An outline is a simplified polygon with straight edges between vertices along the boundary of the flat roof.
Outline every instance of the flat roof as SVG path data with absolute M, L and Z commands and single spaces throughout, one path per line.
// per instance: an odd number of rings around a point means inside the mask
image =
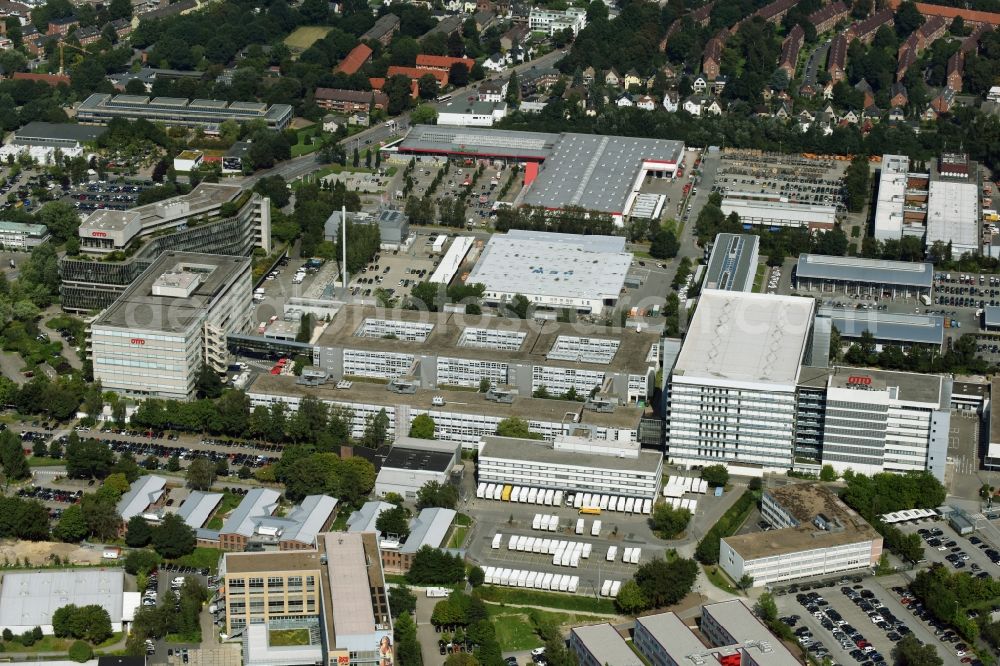
M 609 237 L 621 242 L 618 250 L 603 249 L 612 243 L 590 240 L 594 237 L 569 234 L 512 231 L 506 234 L 496 234 L 491 237 L 466 281 L 467 284 L 483 284 L 487 292 L 518 292 L 530 297 L 534 295 L 583 299 L 591 298 L 604 300 L 618 297 L 632 261 L 632 254 L 624 251 L 624 237 Z
M 431 125 L 414 125 L 399 145 L 399 151 L 411 153 L 446 154 L 542 160 L 550 157 L 561 134 L 475 128 L 462 128 Z
M 987 456 L 993 458 L 1000 458 L 1000 404 L 994 406 L 991 399 L 989 426 L 989 451 Z M 1000 374 L 992 378 L 990 384 L 991 395 L 1000 400 Z
M 812 254 L 801 254 L 797 262 L 796 275 L 799 280 L 803 278 L 895 286 L 903 286 L 930 289 L 933 282 L 933 264 L 929 262 L 909 262 L 853 257 L 842 257 Z
M 874 233 L 876 238 L 897 238 L 901 236 L 904 217 L 903 207 L 908 180 L 909 160 L 907 156 L 886 154 L 882 156 L 874 222 Z
M 265 373 L 260 373 L 246 389 L 249 394 L 296 397 L 310 396 L 335 403 L 379 405 L 404 405 L 431 413 L 442 412 L 496 417 L 501 419 L 516 416 L 532 421 L 552 423 L 572 423 L 569 416 L 574 417 L 576 426 L 584 426 L 632 428 L 637 427 L 644 411 L 639 407 L 619 406 L 611 413 L 583 410 L 583 403 L 560 400 L 515 396 L 510 404 L 486 400 L 485 394 L 469 391 L 418 388 L 415 393 L 396 393 L 389 391 L 385 384 L 354 380 L 350 389 L 337 389 L 334 384 L 315 386 L 304 386 L 296 383 L 296 378 Z M 445 406 L 434 404 L 435 398 L 444 398 Z
M 752 234 L 735 234 L 721 233 L 716 236 L 703 282 L 704 288 L 726 290 L 740 289 L 756 275 L 757 265 L 756 258 L 759 246 L 759 237 Z
M 587 454 L 576 450 L 555 449 L 551 442 L 536 440 L 487 435 L 482 438 L 482 445 L 479 452 L 480 457 L 491 458 L 592 469 L 598 468 L 628 472 L 639 472 L 654 473 L 659 468 L 662 456 L 660 452 L 649 450 L 640 450 L 638 458 L 631 458 L 608 455 Z
M 842 308 L 820 307 L 816 316 L 829 317 L 842 336 L 850 338 L 858 338 L 867 330 L 878 340 L 941 345 L 944 341 L 944 325 L 942 316 L 910 313 L 891 313 L 872 310 L 860 310 L 852 308 Z
M 212 493 L 195 490 L 190 493 L 176 512 L 183 520 L 185 524 L 194 529 L 199 529 L 206 523 L 223 498 L 223 493 Z
M 397 446 L 392 447 L 382 466 L 382 469 L 391 468 L 413 471 L 446 472 L 450 469 L 454 456 L 454 452 L 451 453 Z
M 857 385 L 851 382 L 852 377 L 864 376 L 870 381 L 868 387 L 874 390 L 894 389 L 893 398 L 898 401 L 928 404 L 936 404 L 939 409 L 948 409 L 951 400 L 950 379 L 942 375 L 853 367 L 818 368 L 805 366 L 801 369 L 800 386 L 850 388 Z
M 742 599 L 733 599 L 726 601 L 703 605 L 703 613 L 707 613 L 713 618 L 730 634 L 742 644 L 752 640 L 765 645 L 744 648 L 756 663 L 771 666 L 800 666 L 800 661 L 793 656 L 780 640 L 765 627 Z
M 319 643 L 303 645 L 275 646 L 270 644 L 270 628 L 264 624 L 251 624 L 246 626 L 247 649 L 244 655 L 244 666 L 283 666 L 289 664 L 314 664 L 323 662 L 323 649 Z
M 106 132 L 108 128 L 70 123 L 53 123 L 34 121 L 15 131 L 12 139 L 14 144 L 38 142 L 44 144 L 51 141 L 61 142 L 72 141 L 83 143 L 90 143 L 95 141 Z
M 92 212 L 81 224 L 81 229 L 95 228 L 105 230 L 121 230 L 137 216 L 143 228 L 155 227 L 164 220 L 193 216 L 206 209 L 218 207 L 239 197 L 243 191 L 242 186 L 222 183 L 201 183 L 188 194 L 173 197 L 125 211 L 101 210 Z
M 161 253 L 146 270 L 93 322 L 92 326 L 123 329 L 131 331 L 140 330 L 164 331 L 170 333 L 183 333 L 198 322 L 216 298 L 244 273 L 249 281 L 250 260 L 245 257 L 169 251 Z M 202 277 L 201 281 L 189 296 L 179 297 L 152 294 L 154 283 L 166 272 L 182 272 L 186 270 L 197 270 Z
M 42 224 L 17 222 L 0 220 L 0 231 L 20 233 L 24 233 L 30 236 L 37 237 L 43 237 L 49 234 L 48 228 Z
M 747 224 L 755 224 L 754 220 L 795 222 L 801 225 L 817 224 L 828 225 L 834 224 L 836 220 L 836 208 L 831 206 L 790 202 L 752 200 L 728 197 L 723 199 L 721 206 L 722 212 L 727 216 L 734 212 L 740 217 L 741 221 Z
M 683 380 L 712 379 L 795 386 L 813 319 L 815 300 L 810 298 L 705 289 L 702 293 L 673 371 L 674 377 Z
M 929 188 L 929 197 L 927 213 L 927 231 L 926 242 L 928 246 L 937 241 L 951 244 L 957 250 L 963 248 L 978 249 L 981 243 L 980 232 L 979 194 L 977 185 L 972 183 L 940 181 L 931 181 Z
M 587 649 L 597 663 L 619 666 L 643 666 L 643 662 L 640 658 L 628 645 L 624 639 L 610 623 L 582 626 L 572 628 L 571 631 Z
M 576 206 L 591 210 L 614 214 L 625 214 L 629 198 L 637 182 L 644 162 L 653 162 L 676 166 L 683 159 L 684 145 L 681 141 L 628 137 L 565 133 L 555 147 L 552 156 L 544 161 L 535 180 L 525 190 L 522 200 L 525 204 L 554 209 Z
M 234 552 L 220 553 L 224 560 L 224 568 L 227 575 L 253 573 L 316 570 L 321 569 L 322 565 L 319 550 L 286 550 L 284 551 L 245 552 Z
M 499 317 L 403 310 L 387 310 L 370 306 L 349 305 L 340 309 L 315 343 L 315 347 L 331 347 L 395 353 L 435 354 L 458 358 L 508 363 L 525 362 L 539 365 L 645 373 L 648 367 L 655 364 L 648 361 L 653 346 L 659 344 L 660 334 L 647 330 L 640 332 L 577 322 L 571 324 L 552 321 L 532 321 Z M 618 341 L 617 349 L 610 360 L 580 356 L 573 360 L 548 357 L 560 336 Z M 432 327 L 424 340 L 418 343 L 377 337 L 363 337 L 356 334 L 368 319 L 427 324 Z M 493 345 L 485 348 L 463 344 L 463 334 L 472 329 L 483 329 L 525 335 L 518 349 L 497 349 Z
M 672 612 L 665 612 L 653 615 L 637 617 L 635 621 L 637 625 L 642 625 L 670 658 L 680 664 L 686 663 L 688 655 L 704 653 L 709 649 L 677 615 Z M 712 655 L 707 655 L 702 666 L 718 666 L 718 660 Z
M 332 621 L 333 635 L 327 637 L 332 647 L 340 637 L 372 633 L 376 630 L 375 619 L 372 604 L 368 562 L 363 541 L 364 533 L 328 532 L 323 535 L 323 549 L 327 556 L 326 577 L 332 603 Z M 332 623 L 327 619 L 328 627 Z
M 9 573 L 3 574 L 0 584 L 0 626 L 8 627 L 52 625 L 52 614 L 59 608 L 71 604 L 78 606 L 98 605 L 106 610 L 112 623 L 119 623 L 123 620 L 124 600 L 124 571 L 118 568 L 102 569 L 78 569 Z

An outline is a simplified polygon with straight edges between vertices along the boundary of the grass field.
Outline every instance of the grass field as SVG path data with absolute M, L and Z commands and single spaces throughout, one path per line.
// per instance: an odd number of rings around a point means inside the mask
M 269 633 L 269 642 L 271 646 L 294 646 L 309 645 L 309 631 L 305 628 L 296 628 L 294 629 L 272 629 Z
M 242 497 L 227 491 L 224 495 L 212 517 L 206 524 L 207 529 L 217 530 L 222 528 L 224 523 L 224 517 L 241 503 Z
M 612 615 L 616 614 L 614 602 L 608 599 L 601 599 L 583 596 L 513 588 L 504 588 L 492 586 L 484 586 L 478 589 L 478 594 L 483 600 L 501 604 L 512 605 L 522 604 L 585 613 L 590 613 Z
M 457 525 L 453 529 L 453 531 L 449 540 L 449 548 L 453 548 L 458 549 L 463 547 L 469 528 L 465 526 Z
M 604 618 L 572 613 L 559 613 L 512 606 L 492 606 L 488 606 L 490 619 L 495 629 L 497 638 L 503 651 L 515 651 L 528 650 L 541 646 L 543 642 L 538 635 L 529 614 L 534 614 L 538 621 L 551 623 L 563 628 L 571 626 L 601 622 Z
M 20 653 L 64 652 L 68 651 L 70 645 L 75 641 L 70 638 L 59 638 L 51 635 L 47 635 L 30 646 L 24 646 L 16 638 L 11 641 L 5 642 L 6 651 Z M 121 632 L 115 632 L 108 640 L 94 647 L 98 648 L 111 646 L 121 641 L 122 636 Z
M 326 36 L 332 28 L 320 26 L 304 26 L 298 28 L 289 35 L 283 41 L 292 51 L 304 51 L 310 47 L 313 43 Z
M 191 553 L 171 561 L 174 564 L 184 567 L 192 567 L 198 569 L 207 568 L 214 574 L 217 570 L 221 553 L 220 549 L 203 547 L 198 547 Z

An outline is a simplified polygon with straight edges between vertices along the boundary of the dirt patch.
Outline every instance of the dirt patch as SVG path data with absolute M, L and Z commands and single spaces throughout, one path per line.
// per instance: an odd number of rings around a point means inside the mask
M 1 540 L 0 545 L 0 564 L 13 564 L 19 561 L 23 564 L 26 560 L 30 565 L 40 566 L 54 563 L 54 557 L 58 557 L 61 562 L 73 564 L 102 564 L 102 548 L 57 542 L 34 542 L 7 540 Z

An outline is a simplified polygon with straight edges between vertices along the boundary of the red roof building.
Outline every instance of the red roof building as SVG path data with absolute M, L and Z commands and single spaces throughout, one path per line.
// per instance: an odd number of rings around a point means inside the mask
M 371 60 L 373 53 L 372 49 L 364 44 L 358 44 L 337 65 L 334 69 L 334 72 L 339 72 L 351 75 L 360 70 L 362 66 Z
M 67 75 L 37 73 L 17 72 L 10 77 L 15 80 L 26 80 L 46 83 L 52 87 L 56 87 L 60 85 L 71 85 L 71 78 Z
M 442 88 L 448 84 L 448 72 L 434 69 L 421 69 L 416 67 L 390 66 L 387 72 L 387 77 L 399 75 L 405 76 L 418 81 L 423 76 L 430 74 L 434 76 L 438 81 L 439 84 Z
M 453 57 L 422 54 L 416 56 L 416 68 L 448 72 L 454 64 L 463 64 L 470 72 L 475 63 L 475 60 L 463 57 Z

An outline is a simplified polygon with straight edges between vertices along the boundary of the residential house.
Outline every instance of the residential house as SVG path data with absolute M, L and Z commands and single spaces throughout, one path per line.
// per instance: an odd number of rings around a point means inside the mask
M 94 26 L 87 26 L 89 27 L 78 28 L 74 34 L 81 46 L 87 46 L 96 42 L 102 38 L 101 30 Z
M 806 98 L 813 98 L 816 93 L 816 88 L 815 84 L 809 82 L 805 82 L 800 86 L 799 91 L 799 95 Z
M 946 87 L 930 102 L 930 106 L 939 114 L 949 113 L 954 105 L 955 101 L 956 91 L 950 87 Z
M 616 99 L 614 104 L 620 108 L 623 107 L 631 107 L 635 106 L 635 102 L 632 96 L 627 92 L 622 92 Z
M 848 124 L 855 125 L 860 122 L 861 117 L 858 113 L 853 110 L 847 110 L 841 117 L 841 121 Z
M 701 116 L 704 108 L 707 102 L 704 96 L 695 94 L 688 97 L 683 103 L 682 108 L 693 116 Z
M 371 61 L 373 53 L 372 49 L 364 43 L 359 43 L 338 63 L 334 70 L 336 72 L 352 75 L 356 73 L 367 63 Z
M 528 19 L 528 25 L 531 30 L 544 32 L 550 36 L 568 28 L 576 35 L 586 26 L 586 10 L 578 7 L 570 7 L 565 10 L 553 10 L 538 6 L 533 6 L 530 11 Z
M 641 96 L 635 101 L 636 107 L 644 110 L 651 111 L 655 110 L 656 106 L 656 100 L 652 96 L 646 95 Z
M 534 66 L 519 73 L 518 79 L 522 92 L 522 96 L 527 95 L 531 95 L 548 88 L 555 84 L 561 77 L 561 72 L 554 68 L 539 68 Z
M 627 90 L 635 88 L 640 88 L 643 84 L 643 80 L 633 68 L 627 72 L 623 78 L 623 87 Z
M 620 75 L 616 71 L 613 67 L 606 74 L 604 80 L 606 86 L 616 87 L 620 86 L 622 79 Z
M 449 73 L 434 69 L 425 69 L 414 67 L 394 66 L 390 66 L 387 71 L 387 79 L 399 75 L 406 76 L 418 82 L 424 76 L 430 74 L 436 78 L 440 87 L 448 86 L 449 80 Z
M 978 47 L 979 41 L 986 32 L 992 31 L 993 26 L 989 24 L 980 24 L 964 39 L 960 47 L 960 51 L 964 54 L 976 50 Z
M 964 52 L 958 51 L 949 58 L 947 65 L 947 71 L 946 82 L 947 88 L 955 92 L 961 92 L 963 85 L 964 61 Z
M 804 41 L 804 31 L 800 25 L 796 24 L 789 33 L 783 42 L 778 67 L 784 71 L 787 75 L 789 80 L 794 78 L 800 51 Z
M 375 41 L 387 46 L 391 41 L 395 33 L 398 32 L 400 25 L 400 19 L 396 14 L 388 13 L 380 17 L 371 28 L 361 35 L 361 41 Z
M 64 18 L 53 19 L 49 21 L 46 33 L 49 36 L 53 36 L 66 37 L 71 29 L 78 26 L 80 21 L 75 17 L 66 17 Z
M 478 11 L 473 14 L 473 19 L 477 29 L 480 33 L 491 27 L 496 23 L 497 19 L 495 12 L 491 11 Z
M 713 115 L 721 115 L 723 112 L 723 106 L 718 98 L 712 98 L 706 106 L 705 104 L 704 111 L 705 113 Z
M 483 69 L 489 72 L 498 73 L 505 71 L 507 67 L 507 61 L 500 53 L 495 53 L 482 62 Z
M 581 74 L 582 78 L 582 82 L 586 85 L 590 85 L 594 83 L 596 75 L 595 69 L 591 66 L 586 67 Z
M 813 25 L 817 34 L 821 34 L 832 29 L 841 21 L 847 18 L 850 12 L 849 7 L 841 0 L 837 0 L 834 2 L 830 3 L 809 15 L 807 20 Z
M 827 100 L 832 100 L 833 96 L 833 91 L 835 84 L 831 79 L 830 81 L 823 85 L 822 92 L 822 97 Z
M 863 112 L 862 116 L 864 120 L 872 122 L 877 122 L 881 119 L 882 111 L 875 104 L 871 104 L 866 106 Z
M 491 102 L 503 102 L 506 98 L 509 85 L 509 80 L 496 78 L 483 81 L 479 86 L 477 94 L 478 101 Z
M 905 120 L 905 115 L 903 109 L 900 107 L 896 106 L 891 108 L 886 118 L 891 122 L 901 122 Z
M 723 46 L 729 34 L 725 29 L 714 37 L 708 40 L 703 51 L 702 71 L 705 77 L 709 80 L 714 80 L 720 73 L 721 62 Z
M 362 91 L 326 88 L 321 87 L 316 89 L 314 96 L 316 104 L 321 108 L 342 113 L 351 113 L 361 111 L 367 112 L 372 107 L 384 110 L 388 105 L 388 97 L 385 93 L 378 91 Z
M 662 67 L 661 71 L 663 72 L 664 76 L 668 82 L 676 81 L 678 77 L 678 73 L 672 64 L 668 63 Z
M 369 113 L 359 111 L 351 114 L 347 119 L 348 125 L 366 127 L 370 126 L 370 117 Z
M 386 79 L 382 77 L 370 77 L 369 82 L 372 89 L 381 91 L 384 90 Z M 411 90 L 411 99 L 417 99 L 419 96 L 419 84 L 417 80 L 410 78 Z
M 133 29 L 132 24 L 129 20 L 123 18 L 114 20 L 110 24 L 114 30 L 119 40 L 128 37 L 131 33 Z
M 500 36 L 500 48 L 504 51 L 509 51 L 516 45 L 520 45 L 524 43 L 530 34 L 530 28 L 526 25 L 515 25 Z
M 322 128 L 324 132 L 332 133 L 337 131 L 340 127 L 340 121 L 338 117 L 331 114 L 326 114 L 322 120 Z
M 689 16 L 694 24 L 703 27 L 707 26 L 711 17 L 711 12 L 715 4 L 714 0 L 690 12 Z
M 815 121 L 816 117 L 808 109 L 804 109 L 797 114 L 797 118 L 799 122 L 807 125 L 811 124 Z
M 728 83 L 728 78 L 724 75 L 720 75 L 711 82 L 711 86 L 712 90 L 715 95 L 721 95 L 723 92 L 727 83 Z
M 920 119 L 925 122 L 933 122 L 937 120 L 939 115 L 933 104 L 929 104 L 925 109 L 920 115 Z
M 440 19 L 436 25 L 419 37 L 423 39 L 431 35 L 440 34 L 446 37 L 461 31 L 464 23 L 462 15 L 449 15 Z
M 850 26 L 846 32 L 848 33 L 848 41 L 856 39 L 865 44 L 870 44 L 879 27 L 884 25 L 890 28 L 894 27 L 894 10 L 890 7 L 886 7 L 867 18 Z
M 854 85 L 854 89 L 863 94 L 863 107 L 866 108 L 874 104 L 874 91 L 866 79 L 862 78 L 858 83 Z
M 905 107 L 908 102 L 908 95 L 905 86 L 900 82 L 898 82 L 893 84 L 890 90 L 890 103 L 892 106 Z
M 69 75 L 16 72 L 11 75 L 11 80 L 25 80 L 45 83 L 52 87 L 57 87 L 61 85 L 65 85 L 69 86 L 71 83 L 71 79 Z
M 707 93 L 708 86 L 708 82 L 704 76 L 697 76 L 692 82 L 692 89 L 695 93 L 702 94 Z
M 780 22 L 790 9 L 798 4 L 799 0 L 774 0 L 774 1 L 756 11 L 754 16 L 758 16 L 771 23 L 776 23 Z
M 847 57 L 848 41 L 844 33 L 839 33 L 832 41 L 829 50 L 827 62 L 827 71 L 830 76 L 832 81 L 836 83 L 842 80 L 846 77 L 846 61 Z
M 790 103 L 786 101 L 784 101 L 779 104 L 777 109 L 774 114 L 775 118 L 786 121 L 792 117 L 792 107 Z
M 919 41 L 916 36 L 918 34 L 913 32 L 899 49 L 896 76 L 897 81 L 901 81 L 905 75 L 907 70 L 916 63 L 918 56 L 918 45 Z
M 662 104 L 664 109 L 669 112 L 676 112 L 679 107 L 679 96 L 676 90 L 669 90 L 664 95 Z
M 921 50 L 928 47 L 936 40 L 944 36 L 947 30 L 947 24 L 944 18 L 937 16 L 930 16 L 925 22 L 917 31 L 920 36 L 922 42 L 920 46 Z

